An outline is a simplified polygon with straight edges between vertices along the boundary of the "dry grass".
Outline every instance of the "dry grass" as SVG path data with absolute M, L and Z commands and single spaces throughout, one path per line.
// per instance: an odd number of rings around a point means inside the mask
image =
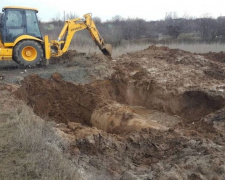
M 113 49 L 113 57 L 117 58 L 118 57 L 124 54 L 138 51 L 145 49 L 151 45 L 152 44 L 125 44 L 127 45 L 120 46 Z
M 149 44 L 139 44 L 141 45 L 133 44 L 128 44 L 126 45 L 120 46 L 113 48 L 112 55 L 113 58 L 116 58 L 124 54 L 139 51 L 145 49 L 149 46 L 151 45 Z M 79 52 L 90 53 L 102 53 L 96 45 L 78 45 L 74 44 L 69 48 L 75 50 Z
M 68 158 L 65 152 L 67 147 L 67 142 L 55 133 L 54 127 L 52 123 L 45 122 L 40 118 L 33 114 L 32 110 L 25 106 L 23 106 L 16 112 L 12 113 L 6 117 L 8 117 L 6 122 L 0 124 L 0 162 L 1 160 L 0 169 L 0 176 L 2 180 L 20 179 L 27 180 L 33 179 L 44 180 L 78 180 L 82 179 L 78 171 L 76 166 Z
M 172 49 L 180 49 L 194 53 L 207 53 L 211 51 L 212 52 L 218 52 L 225 51 L 225 44 L 217 43 L 205 44 L 207 43 L 195 43 L 191 44 L 183 43 L 175 43 L 171 44 L 167 44 L 163 46 L 167 46 Z
M 210 44 L 202 43 L 195 43 L 191 44 L 181 43 L 174 43 L 170 44 L 159 44 L 155 46 L 166 46 L 172 49 L 180 49 L 194 53 L 207 53 L 211 51 L 212 52 L 218 52 L 225 51 L 225 44 L 215 43 Z M 144 44 L 128 44 L 116 47 L 113 47 L 112 56 L 114 58 L 116 58 L 124 54 L 139 51 L 145 49 L 153 44 L 146 44 L 142 43 Z M 95 44 L 85 44 L 81 45 L 77 44 L 73 44 L 70 48 L 70 49 L 74 49 L 78 51 L 78 52 L 91 53 L 95 52 L 96 53 L 101 53 L 101 52 Z
M 170 44 L 159 44 L 155 46 L 166 46 L 172 49 L 180 49 L 194 53 L 207 53 L 211 51 L 212 52 L 218 52 L 225 51 L 225 44 L 217 43 L 208 44 L 204 43 L 195 43 L 191 44 L 183 43 L 174 43 Z M 114 49 L 114 54 L 113 52 L 114 57 L 117 57 L 123 54 L 131 52 L 139 51 L 145 49 L 153 44 L 128 44 L 121 47 L 118 47 Z
M 208 44 L 204 43 L 170 43 L 166 44 L 162 44 L 163 46 L 167 46 L 172 49 L 180 49 L 194 53 L 206 53 L 211 51 L 214 52 L 219 52 L 224 51 L 225 48 L 225 44 L 217 43 L 212 43 Z M 92 39 L 88 31 L 78 31 L 74 36 L 72 40 L 71 44 L 69 48 L 77 50 L 78 52 L 91 53 L 101 53 L 101 52 L 95 44 Z M 138 44 L 131 43 L 128 41 L 121 41 L 124 42 L 121 46 L 115 47 L 113 49 L 113 55 L 112 53 L 113 58 L 116 58 L 124 54 L 128 53 L 142 50 L 146 48 L 152 44 L 147 44 L 143 42 L 142 44 L 138 43 Z M 49 35 L 50 39 L 57 39 L 58 35 L 60 32 L 62 27 L 56 27 L 50 31 L 45 34 Z M 198 40 L 199 35 L 198 35 L 191 33 L 185 33 L 180 37 L 183 39 L 193 39 Z M 167 38 L 171 39 L 171 36 Z M 172 40 L 168 40 L 169 43 Z M 162 46 L 159 43 L 158 46 Z

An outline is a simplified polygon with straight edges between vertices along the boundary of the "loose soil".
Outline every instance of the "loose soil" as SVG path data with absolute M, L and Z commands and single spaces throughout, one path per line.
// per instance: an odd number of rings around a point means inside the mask
M 22 100 L 31 107 L 36 114 L 47 121 L 55 121 L 59 130 L 69 139 L 71 159 L 94 176 L 89 179 L 119 179 L 123 180 L 138 179 L 154 179 L 165 180 L 169 179 L 212 180 L 223 180 L 225 176 L 225 158 L 224 154 L 225 146 L 225 78 L 225 65 L 223 61 L 223 53 L 194 54 L 177 49 L 170 49 L 166 47 L 151 46 L 143 51 L 126 54 L 109 62 L 102 56 L 95 54 L 90 55 L 82 54 L 72 51 L 53 61 L 49 68 L 62 65 L 60 72 L 49 72 L 48 77 L 44 77 L 37 74 L 26 75 L 20 83 L 19 89 L 14 92 L 15 97 Z M 66 71 L 79 72 L 82 68 L 86 69 L 87 74 L 81 77 L 67 76 Z M 78 57 L 88 60 L 83 62 Z M 40 72 L 47 72 L 41 68 Z M 7 78 L 3 71 L 2 75 Z M 75 64 L 79 62 L 79 67 Z

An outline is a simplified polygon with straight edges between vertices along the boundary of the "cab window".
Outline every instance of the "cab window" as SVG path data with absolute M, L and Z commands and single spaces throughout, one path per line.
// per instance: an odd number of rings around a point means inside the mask
M 23 20 L 21 11 L 17 11 L 16 10 L 12 11 L 8 11 L 6 22 L 6 26 L 10 27 L 8 26 L 15 27 L 22 26 L 22 24 Z
M 27 34 L 29 34 L 33 36 L 41 38 L 41 34 L 39 29 L 38 22 L 36 14 L 36 12 L 28 10 L 26 10 L 26 14 L 27 28 Z
M 25 31 L 23 21 L 23 12 L 19 10 L 11 10 L 7 11 L 5 22 L 6 30 L 6 36 L 5 38 L 6 42 L 13 42 L 17 36 L 25 33 Z

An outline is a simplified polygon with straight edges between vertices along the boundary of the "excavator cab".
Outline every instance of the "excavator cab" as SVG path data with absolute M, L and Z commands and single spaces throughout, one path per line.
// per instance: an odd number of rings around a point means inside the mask
M 39 12 L 35 9 L 25 9 L 9 7 L 5 7 L 4 9 L 3 7 L 3 13 L 1 19 L 1 38 L 3 43 L 13 43 L 16 39 L 18 37 L 22 35 L 30 35 L 39 39 L 43 39 L 39 28 L 38 21 L 36 13 Z

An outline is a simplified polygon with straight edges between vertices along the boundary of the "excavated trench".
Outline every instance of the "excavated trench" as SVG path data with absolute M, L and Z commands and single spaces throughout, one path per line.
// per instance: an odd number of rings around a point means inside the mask
M 55 72 L 50 79 L 43 79 L 37 75 L 33 75 L 26 77 L 21 86 L 16 93 L 17 97 L 25 101 L 30 106 L 31 106 L 36 114 L 47 120 L 53 120 L 59 123 L 77 122 L 89 126 L 94 126 L 107 132 L 120 134 L 143 128 L 151 128 L 161 130 L 165 130 L 180 122 L 185 122 L 187 123 L 200 120 L 203 117 L 221 108 L 225 105 L 223 97 L 217 94 L 209 94 L 211 93 L 198 90 L 190 90 L 178 93 L 173 91 L 169 91 L 164 87 L 162 87 L 153 81 L 151 83 L 135 81 L 134 79 L 127 80 L 114 75 L 108 80 L 97 81 L 93 83 L 85 85 L 77 85 L 62 80 L 61 76 Z
M 72 156 L 72 160 L 91 174 L 91 179 L 96 175 L 97 179 L 102 179 L 203 179 L 216 179 L 225 177 L 224 164 L 224 138 L 225 124 L 224 120 L 225 108 L 225 93 L 224 80 L 218 75 L 218 69 L 224 70 L 224 65 L 206 59 L 200 56 L 178 50 L 172 50 L 165 48 L 148 47 L 148 49 L 132 54 L 128 54 L 114 60 L 108 65 L 107 61 L 102 65 L 98 56 L 91 57 L 87 56 L 81 59 L 72 53 L 70 57 L 62 58 L 61 64 L 65 65 L 62 75 L 54 73 L 50 79 L 44 79 L 36 75 L 26 76 L 15 93 L 17 98 L 21 99 L 33 108 L 34 112 L 47 121 L 57 121 L 56 132 L 70 142 L 67 149 Z M 82 74 L 82 79 L 73 71 L 80 70 L 80 65 L 92 73 Z M 84 82 L 92 82 L 91 84 L 80 85 L 69 82 Z M 68 69 L 73 75 L 67 74 Z

